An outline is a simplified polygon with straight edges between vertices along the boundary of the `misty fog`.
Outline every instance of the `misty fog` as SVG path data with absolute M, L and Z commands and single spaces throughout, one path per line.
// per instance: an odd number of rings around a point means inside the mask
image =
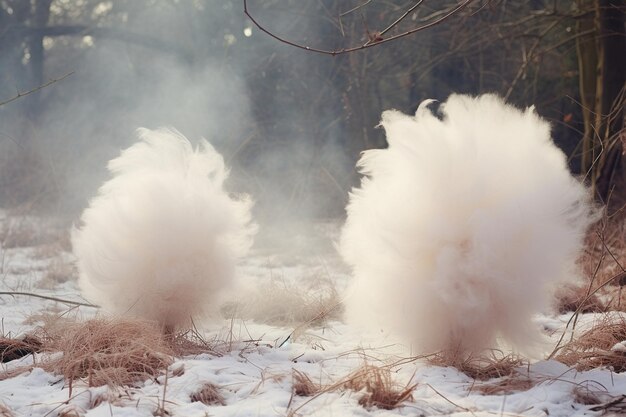
M 174 127 L 194 142 L 204 137 L 222 153 L 231 169 L 230 191 L 249 193 L 256 202 L 255 214 L 262 222 L 342 218 L 348 193 L 359 180 L 354 165 L 362 150 L 385 147 L 384 136 L 377 127 L 382 111 L 393 108 L 410 114 L 423 98 L 445 100 L 451 92 L 475 94 L 496 91 L 518 106 L 536 105 L 540 114 L 553 121 L 553 134 L 577 170 L 577 152 L 582 126 L 575 73 L 576 62 L 571 56 L 571 22 L 565 19 L 550 27 L 550 16 L 537 12 L 549 2 L 484 7 L 480 1 L 428 30 L 372 48 L 335 56 L 312 53 L 289 46 L 260 31 L 244 14 L 243 1 L 153 0 L 0 0 L 0 102 L 53 81 L 43 89 L 0 106 L 0 206 L 26 208 L 74 220 L 107 177 L 106 162 L 135 141 L 136 128 Z M 250 12 L 273 33 L 295 43 L 332 50 L 363 44 L 373 32 L 388 25 L 414 2 L 371 2 L 326 0 L 315 2 L 249 0 Z M 389 33 L 397 34 L 438 17 L 455 2 L 425 2 Z M 547 26 L 553 31 L 540 60 L 526 61 L 525 54 L 534 38 L 527 34 L 540 33 Z M 525 26 L 514 22 L 521 14 L 538 16 Z M 564 2 L 558 6 L 568 13 L 572 6 Z

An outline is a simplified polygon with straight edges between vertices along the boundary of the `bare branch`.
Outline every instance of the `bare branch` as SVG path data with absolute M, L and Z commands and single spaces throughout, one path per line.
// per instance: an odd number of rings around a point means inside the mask
M 243 0 L 244 4 L 244 13 L 258 29 L 280 42 L 296 48 L 312 52 L 334 56 L 353 52 L 396 40 L 413 34 L 430 28 L 442 22 L 463 9 L 475 0 L 465 0 L 460 3 L 449 10 L 441 16 L 433 21 L 388 38 L 382 39 L 379 35 L 372 41 L 370 38 L 365 44 L 336 50 L 327 50 L 300 44 L 289 40 L 274 33 L 261 24 L 248 10 L 248 0 Z M 411 11 L 421 4 L 424 0 L 418 0 L 417 4 L 413 6 L 404 14 L 384 30 L 387 32 L 394 27 L 408 15 Z
M 386 28 L 378 34 L 381 38 L 384 35 L 390 30 L 397 25 L 404 19 L 413 11 L 422 4 L 424 0 L 418 0 L 415 5 L 414 5 L 407 10 L 396 20 Z M 368 43 L 372 43 L 371 39 Z
M 7 100 L 0 102 L 0 106 L 10 103 L 18 99 L 23 97 L 41 90 L 53 84 L 63 80 L 73 74 L 75 73 L 73 71 L 66 74 L 59 78 L 49 80 L 48 82 L 32 89 L 25 92 L 20 92 L 15 96 Z

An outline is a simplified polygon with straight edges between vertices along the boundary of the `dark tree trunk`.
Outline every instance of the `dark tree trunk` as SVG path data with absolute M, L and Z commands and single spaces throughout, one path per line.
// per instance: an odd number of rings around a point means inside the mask
M 623 146 L 620 137 L 624 129 L 624 117 L 626 74 L 626 12 L 623 0 L 578 0 L 580 10 L 595 10 L 593 17 L 579 21 L 578 32 L 583 33 L 593 30 L 593 34 L 580 36 L 577 41 L 579 64 L 580 90 L 585 129 L 583 140 L 582 173 L 588 177 L 596 197 L 604 203 L 608 204 L 609 215 L 626 203 L 626 173 L 623 158 Z
M 626 168 L 623 153 L 623 143 L 620 135 L 624 134 L 624 117 L 626 102 L 624 96 L 626 92 L 626 7 L 622 0 L 599 0 L 600 48 L 602 61 L 599 66 L 600 71 L 598 88 L 602 93 L 598 99 L 603 118 L 599 126 L 603 135 L 603 140 L 611 146 L 606 153 L 597 182 L 597 192 L 608 204 L 609 214 L 621 208 L 626 202 Z
M 30 54 L 30 63 L 32 86 L 38 86 L 44 84 L 44 70 L 45 56 L 43 40 L 44 36 L 34 31 L 30 36 L 28 42 L 28 47 Z M 36 0 L 34 5 L 32 25 L 39 28 L 47 25 L 49 19 L 52 0 Z M 40 112 L 40 93 L 35 93 L 31 99 L 32 105 L 30 108 L 32 118 L 36 120 Z

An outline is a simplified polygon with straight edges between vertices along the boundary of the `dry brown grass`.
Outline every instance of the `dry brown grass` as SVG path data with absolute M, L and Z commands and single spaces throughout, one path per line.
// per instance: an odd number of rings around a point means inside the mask
M 592 389 L 588 386 L 580 385 L 575 387 L 572 393 L 575 402 L 580 404 L 587 405 L 597 405 L 601 404 L 606 401 L 609 396 L 606 390 L 600 391 L 601 390 Z
M 44 315 L 37 318 L 42 324 L 30 339 L 20 340 L 6 339 L 5 356 L 17 352 L 28 354 L 33 350 L 25 351 L 25 341 L 47 354 L 40 357 L 37 365 L 48 371 L 63 375 L 70 386 L 74 380 L 83 380 L 90 386 L 98 386 L 107 385 L 112 387 L 132 385 L 163 374 L 174 361 L 173 357 L 205 353 L 219 355 L 210 343 L 205 340 L 195 331 L 171 335 L 164 334 L 158 324 L 134 319 L 107 319 L 101 318 L 80 322 L 59 316 Z M 13 377 L 32 368 L 31 365 L 0 373 L 0 380 Z M 179 366 L 171 372 L 173 376 L 182 375 L 185 367 Z
M 194 326 L 190 329 L 178 332 L 173 335 L 168 335 L 167 340 L 173 352 L 177 356 L 183 356 L 196 355 L 208 353 L 214 356 L 222 356 L 225 350 L 225 342 L 219 341 L 215 338 L 212 340 L 207 340 Z
M 107 385 L 111 386 L 130 385 L 160 375 L 172 362 L 173 351 L 159 328 L 155 324 L 136 320 L 120 319 L 95 319 L 83 322 L 55 324 L 43 327 L 39 333 L 46 351 L 64 353 L 59 357 L 52 356 L 41 363 L 44 369 L 61 374 L 70 382 L 77 379 L 85 380 L 89 386 Z
M 596 294 L 589 294 L 589 286 L 571 285 L 564 285 L 555 291 L 555 303 L 556 311 L 560 314 L 577 311 L 581 313 L 597 313 L 606 311 L 607 307 Z
M 585 331 L 580 335 L 562 346 L 555 358 L 555 359 L 569 366 L 574 367 L 579 370 L 587 370 L 602 367 L 609 367 L 616 372 L 622 372 L 626 371 L 626 354 L 622 352 L 617 352 L 610 350 L 614 345 L 625 340 L 626 340 L 626 319 L 622 316 L 606 314 L 603 319 L 588 330 Z
M 225 399 L 220 392 L 220 388 L 214 384 L 206 382 L 198 391 L 191 394 L 190 397 L 191 402 L 201 402 L 206 405 L 222 405 L 222 406 L 226 405 Z
M 573 391 L 573 397 L 575 402 L 583 405 L 590 406 L 587 410 L 597 412 L 603 416 L 622 416 L 626 414 L 626 395 L 611 395 L 604 386 L 598 383 L 588 383 L 576 385 Z
M 339 320 L 343 313 L 343 304 L 333 281 L 317 276 L 302 280 L 298 285 L 277 280 L 273 280 L 268 284 L 255 289 L 240 305 L 230 306 L 231 312 L 226 312 L 227 317 L 233 316 L 273 325 L 279 325 L 283 326 L 296 324 L 307 323 L 311 326 L 321 325 L 330 320 Z
M 304 373 L 297 370 L 293 369 L 292 374 L 292 391 L 294 395 L 307 397 L 312 396 L 316 394 L 322 390 L 322 386 L 313 382 L 309 376 Z
M 394 364 L 377 366 L 366 363 L 360 368 L 336 382 L 326 385 L 313 382 L 309 376 L 300 371 L 294 369 L 292 373 L 292 396 L 288 405 L 288 416 L 297 416 L 299 411 L 305 406 L 323 394 L 330 392 L 342 392 L 348 390 L 357 392 L 359 396 L 358 403 L 366 409 L 377 408 L 390 410 L 402 407 L 404 403 L 413 399 L 412 394 L 417 385 L 409 382 L 405 385 L 400 385 L 393 380 L 391 370 L 397 365 L 408 362 L 402 361 Z M 293 409 L 291 407 L 294 396 L 311 397 Z
M 0 338 L 0 362 L 7 362 L 18 359 L 22 357 L 30 355 L 40 351 L 41 349 L 41 342 L 38 338 L 31 336 L 27 336 L 22 339 Z
M 408 384 L 404 386 L 400 386 L 394 382 L 391 376 L 391 370 L 387 367 L 379 367 L 366 364 L 360 369 L 349 376 L 343 384 L 344 388 L 363 393 L 357 403 L 368 409 L 374 407 L 382 409 L 391 410 L 402 406 L 405 401 L 411 401 L 413 392 L 417 384 Z
M 39 280 L 36 285 L 38 288 L 49 289 L 53 289 L 58 285 L 76 279 L 77 273 L 75 266 L 71 263 L 59 260 L 54 260 L 48 267 L 45 274 L 42 279 Z
M 488 354 L 477 356 L 464 357 L 455 353 L 440 353 L 429 358 L 428 361 L 432 364 L 438 366 L 451 366 L 457 369 L 473 379 L 482 381 L 497 378 L 511 377 L 517 374 L 517 369 L 525 364 L 524 360 L 520 357 L 512 354 L 505 355 L 498 351 L 492 351 Z
M 583 294 L 592 294 L 598 302 L 593 302 L 604 311 L 609 311 L 613 310 L 626 311 L 626 291 L 622 289 L 626 284 L 626 220 L 622 217 L 620 221 L 617 217 L 610 218 L 604 217 L 590 229 L 585 241 L 585 250 L 578 262 L 587 281 L 581 285 L 584 289 Z
M 85 410 L 73 404 L 68 404 L 59 410 L 58 415 L 58 417 L 81 417 L 85 416 Z

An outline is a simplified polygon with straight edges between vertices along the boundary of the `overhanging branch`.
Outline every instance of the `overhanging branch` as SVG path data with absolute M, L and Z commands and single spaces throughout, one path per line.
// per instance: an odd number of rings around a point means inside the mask
M 329 50 L 300 44 L 278 35 L 274 33 L 259 22 L 250 12 L 248 8 L 248 0 L 243 0 L 244 6 L 244 13 L 258 29 L 280 42 L 306 51 L 335 56 L 373 47 L 378 45 L 396 40 L 430 28 L 441 23 L 466 7 L 475 0 L 465 0 L 453 7 L 441 16 L 430 22 L 398 34 L 386 38 L 378 37 L 374 40 L 369 40 L 364 44 L 336 50 Z M 409 10 L 385 29 L 385 33 L 390 30 L 398 24 L 413 10 L 423 2 L 423 0 L 419 0 Z

